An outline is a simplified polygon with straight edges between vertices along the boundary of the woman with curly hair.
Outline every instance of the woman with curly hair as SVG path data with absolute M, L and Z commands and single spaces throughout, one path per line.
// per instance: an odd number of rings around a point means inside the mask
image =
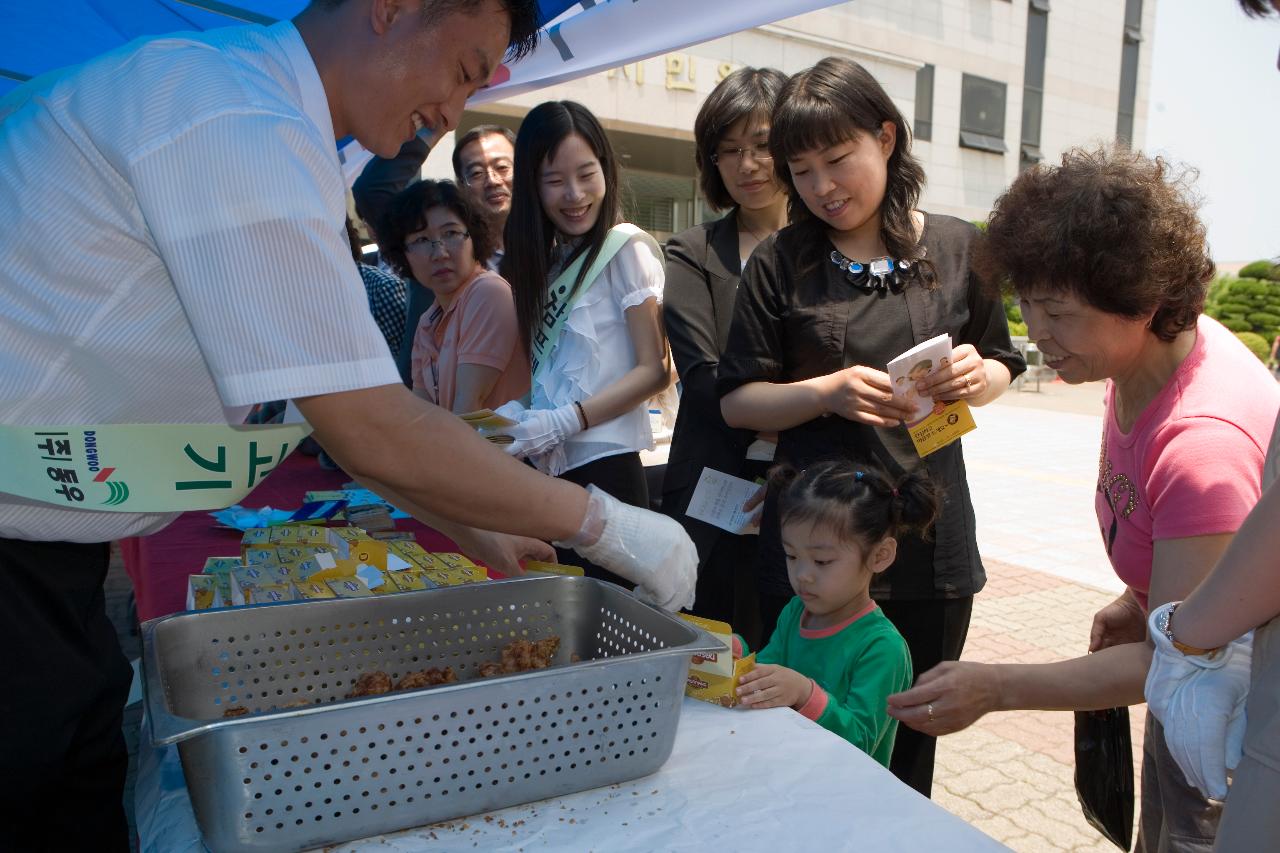
M 916 209 L 924 180 L 903 116 L 874 77 L 854 61 L 831 57 L 790 78 L 777 98 L 768 139 L 775 173 L 788 190 L 791 224 L 760 241 L 744 268 L 717 380 L 724 420 L 732 428 L 779 433 L 777 459 L 799 469 L 830 459 L 877 465 L 895 480 L 914 470 L 926 473 L 944 490 L 943 507 L 934 528 L 902 535 L 894 564 L 872 581 L 871 595 L 908 643 L 915 672 L 961 656 L 975 595 L 985 583 L 960 441 L 920 459 L 902 422 L 911 419 L 915 406 L 894 394 L 885 368 L 900 353 L 945 332 L 955 344 L 950 363 L 919 384 L 918 390 L 935 398 L 982 405 L 998 397 L 1026 366 L 1012 344 L 1000 301 L 981 293 L 967 263 L 977 230 L 969 222 Z M 781 537 L 776 488 L 766 496 L 760 536 L 758 577 L 764 636 L 772 635 L 777 614 L 792 595 Z M 893 774 L 927 796 L 932 790 L 934 738 L 900 730 L 889 765 Z
M 1046 665 L 947 663 L 921 675 L 913 689 L 889 698 L 891 713 L 905 724 L 937 736 L 963 729 L 990 710 L 1087 710 L 1142 703 L 1152 648 L 1146 633 L 1146 611 L 1185 596 L 1208 574 L 1259 497 L 1264 456 L 1280 404 L 1280 390 L 1261 362 L 1226 328 L 1201 313 L 1214 270 L 1187 173 L 1128 149 L 1069 150 L 1060 166 L 1025 171 L 996 203 L 986 235 L 975 245 L 973 268 L 1018 296 L 1030 336 L 1066 383 L 1108 380 L 1095 507 L 1107 553 L 1126 591 L 1094 617 L 1088 656 Z M 1221 809 L 1188 783 L 1170 758 L 1159 723 L 1147 716 L 1138 850 L 1195 851 L 1211 849 Z
M 494 249 L 495 237 L 483 212 L 456 185 L 448 181 L 421 181 L 401 191 L 388 205 L 379 230 L 385 259 L 401 275 L 419 281 L 436 299 L 419 320 L 412 345 L 411 378 L 414 393 L 432 403 L 459 414 L 499 405 L 528 391 L 528 363 L 520 346 L 514 298 L 508 282 L 485 266 Z

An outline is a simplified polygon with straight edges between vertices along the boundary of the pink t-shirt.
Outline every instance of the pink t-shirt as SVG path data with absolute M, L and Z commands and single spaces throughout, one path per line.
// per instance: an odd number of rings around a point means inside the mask
M 455 398 L 457 369 L 460 364 L 475 364 L 498 369 L 501 374 L 490 392 L 481 402 L 481 407 L 494 408 L 528 393 L 531 379 L 530 368 L 521 344 L 512 292 L 509 283 L 495 273 L 482 269 L 472 280 L 464 285 L 447 310 L 437 302 L 422 315 L 414 339 L 411 355 L 411 376 L 415 393 L 447 409 L 452 409 Z
M 1095 504 L 1104 543 L 1116 574 L 1129 586 L 1139 604 L 1146 610 L 1152 571 L 1154 541 L 1235 532 L 1259 498 L 1263 461 L 1280 405 L 1280 388 L 1261 362 L 1218 322 L 1201 315 L 1196 344 L 1163 389 L 1143 411 L 1128 434 L 1121 432 L 1114 414 L 1114 386 L 1108 381 L 1104 427 Z

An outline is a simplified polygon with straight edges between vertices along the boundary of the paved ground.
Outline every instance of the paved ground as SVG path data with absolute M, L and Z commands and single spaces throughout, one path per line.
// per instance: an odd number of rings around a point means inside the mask
M 1043 383 L 1040 392 L 1011 390 L 997 403 L 975 414 L 979 429 L 964 438 L 967 468 L 978 521 L 979 541 L 989 574 L 988 586 L 975 600 L 973 619 L 964 659 L 985 662 L 1036 663 L 1085 654 L 1092 615 L 1122 588 L 1109 568 L 1094 518 L 1093 505 L 1101 427 L 1101 385 L 1072 388 L 1059 383 Z M 1073 714 L 1056 712 L 1012 712 L 990 715 L 967 730 L 940 740 L 934 797 L 938 803 L 1019 852 L 1116 850 L 1084 821 L 1074 790 Z M 1140 760 L 1142 707 L 1130 710 L 1135 756 Z
M 976 600 L 965 659 L 987 662 L 1046 662 L 1084 653 L 1092 615 L 1121 588 L 1107 565 L 1092 509 L 1101 423 L 1101 387 L 1096 385 L 1073 388 L 1055 382 L 1009 391 L 1001 401 L 974 414 L 979 428 L 963 440 L 978 520 L 979 542 L 987 562 L 989 584 Z M 1073 716 L 1066 713 L 1020 712 L 991 715 L 966 731 L 940 741 L 934 798 L 938 803 L 1017 851 L 1115 850 L 1084 821 L 1074 795 Z M 128 581 L 117 568 L 108 582 L 108 601 L 128 650 L 136 656 L 137 640 L 125 629 Z M 1135 755 L 1141 755 L 1141 708 L 1133 709 Z M 131 743 L 137 740 L 137 708 L 125 719 Z

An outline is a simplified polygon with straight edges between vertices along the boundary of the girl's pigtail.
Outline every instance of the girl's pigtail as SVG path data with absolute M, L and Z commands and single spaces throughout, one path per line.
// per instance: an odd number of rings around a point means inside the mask
M 926 533 L 936 520 L 941 508 L 942 491 L 928 475 L 924 468 L 904 473 L 892 488 L 892 517 L 895 535 L 912 531 Z
M 789 464 L 780 463 L 770 468 L 767 474 L 767 491 L 774 494 L 780 494 L 790 487 L 800 476 L 803 472 L 799 471 Z

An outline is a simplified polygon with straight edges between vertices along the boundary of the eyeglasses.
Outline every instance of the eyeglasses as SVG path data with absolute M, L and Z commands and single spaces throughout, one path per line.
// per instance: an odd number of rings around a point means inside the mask
M 734 165 L 741 162 L 745 155 L 750 154 L 757 163 L 767 162 L 773 160 L 768 143 L 757 143 L 752 146 L 720 149 L 709 157 L 713 165 L 718 165 L 722 163 L 726 165 Z
M 465 231 L 450 230 L 443 233 L 440 240 L 433 240 L 424 234 L 412 238 L 406 241 L 406 250 L 410 252 L 426 254 L 430 255 L 443 248 L 450 253 L 457 251 L 463 243 L 470 235 Z
M 500 161 L 491 166 L 474 165 L 464 173 L 464 183 L 470 186 L 482 181 L 491 175 L 499 182 L 505 182 L 510 178 L 513 172 L 513 167 L 511 163 L 504 161 Z

